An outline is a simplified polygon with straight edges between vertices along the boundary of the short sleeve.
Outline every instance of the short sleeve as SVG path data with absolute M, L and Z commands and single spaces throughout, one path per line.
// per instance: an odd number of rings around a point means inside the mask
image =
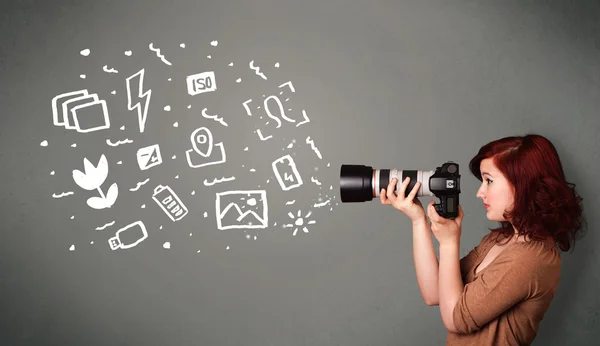
M 517 253 L 502 253 L 489 265 L 480 274 L 475 280 L 465 285 L 462 293 L 453 311 L 453 322 L 459 333 L 471 333 L 478 330 L 516 304 L 529 296 L 531 292 L 532 283 L 537 276 L 535 269 L 535 261 L 527 260 L 522 251 L 514 251 Z

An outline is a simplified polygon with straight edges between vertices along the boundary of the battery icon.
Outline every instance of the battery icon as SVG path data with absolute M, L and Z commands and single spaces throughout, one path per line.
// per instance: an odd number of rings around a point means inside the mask
M 280 186 L 282 190 L 287 191 L 298 187 L 302 185 L 303 183 L 302 179 L 298 171 L 294 159 L 289 155 L 285 155 L 276 160 L 272 163 L 272 167 Z
M 168 186 L 158 185 L 154 190 L 153 199 L 169 217 L 174 222 L 182 219 L 188 213 L 188 209 L 186 207 L 172 189 Z

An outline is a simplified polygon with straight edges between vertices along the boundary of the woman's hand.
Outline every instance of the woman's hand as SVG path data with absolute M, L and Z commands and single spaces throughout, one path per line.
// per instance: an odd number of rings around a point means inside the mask
M 380 191 L 380 199 L 382 204 L 391 205 L 396 209 L 402 212 L 406 215 L 413 221 L 425 218 L 425 212 L 422 204 L 417 197 L 415 198 L 420 186 L 420 181 L 416 183 L 407 197 L 404 197 L 406 189 L 409 183 L 410 178 L 408 176 L 399 188 L 398 195 L 394 194 L 397 178 L 393 178 L 390 182 L 387 188 Z
M 440 216 L 435 209 L 433 199 L 428 206 L 428 216 L 431 222 L 431 230 L 435 237 L 441 245 L 454 243 L 459 241 L 461 234 L 462 218 L 463 220 L 464 214 L 462 208 L 459 204 L 458 209 L 459 209 L 458 216 L 454 220 L 445 218 Z

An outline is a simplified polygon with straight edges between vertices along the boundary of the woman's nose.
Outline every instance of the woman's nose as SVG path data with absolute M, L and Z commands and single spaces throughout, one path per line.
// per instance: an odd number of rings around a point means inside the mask
M 484 199 L 484 195 L 482 189 L 479 189 L 476 194 L 476 197 L 483 199 Z

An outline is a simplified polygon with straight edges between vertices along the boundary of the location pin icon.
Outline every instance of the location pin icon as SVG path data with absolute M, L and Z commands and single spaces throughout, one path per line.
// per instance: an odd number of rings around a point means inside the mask
M 206 127 L 202 127 L 195 130 L 191 135 L 191 140 L 192 146 L 195 152 L 196 152 L 204 157 L 210 157 L 213 147 L 213 139 L 212 134 Z

